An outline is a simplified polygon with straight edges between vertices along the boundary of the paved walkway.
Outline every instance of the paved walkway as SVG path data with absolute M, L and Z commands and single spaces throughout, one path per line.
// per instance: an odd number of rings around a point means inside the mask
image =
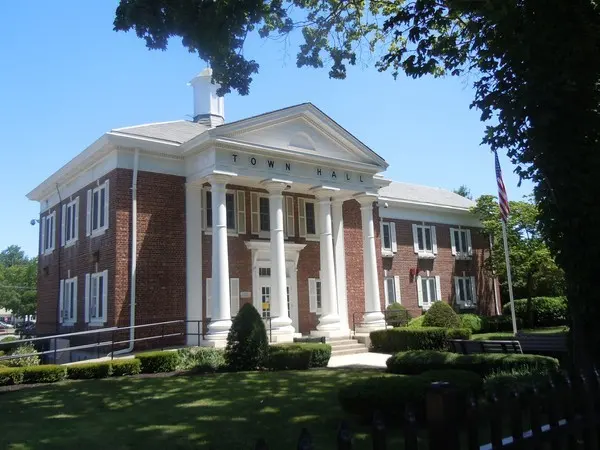
M 350 355 L 332 356 L 329 361 L 328 367 L 360 366 L 365 367 L 386 368 L 386 361 L 391 355 L 387 354 L 373 353 L 359 353 L 361 354 Z

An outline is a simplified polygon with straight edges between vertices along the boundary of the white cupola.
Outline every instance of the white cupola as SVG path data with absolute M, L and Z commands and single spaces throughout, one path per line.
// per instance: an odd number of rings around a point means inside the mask
M 206 68 L 188 83 L 193 87 L 194 95 L 194 122 L 205 124 L 212 128 L 224 124 L 224 98 L 217 95 L 218 84 L 212 82 L 212 69 Z

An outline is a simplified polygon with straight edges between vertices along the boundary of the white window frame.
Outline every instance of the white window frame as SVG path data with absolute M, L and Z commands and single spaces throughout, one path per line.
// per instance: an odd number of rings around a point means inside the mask
M 395 222 L 387 221 L 381 221 L 380 226 L 380 236 L 383 256 L 393 256 L 398 251 L 397 247 L 396 226 Z M 385 245 L 385 241 L 384 236 L 385 228 L 388 229 L 390 245 L 387 248 Z
M 424 310 L 428 310 L 434 302 L 442 301 L 441 288 L 440 276 L 417 276 L 416 279 L 418 302 L 418 306 Z M 423 292 L 422 286 L 422 282 L 424 279 L 428 281 L 427 288 L 427 293 Z M 433 290 L 431 287 L 431 284 L 432 280 L 434 284 Z
M 400 283 L 399 276 L 385 276 L 384 279 L 384 285 L 385 303 L 386 307 L 394 303 L 401 304 L 401 296 Z M 392 291 L 390 293 L 390 287 L 392 287 Z
M 456 299 L 456 304 L 461 308 L 476 308 L 477 300 L 475 278 L 474 276 L 455 276 L 454 280 Z M 471 299 L 470 302 L 467 296 L 469 291 L 470 293 Z M 462 298 L 461 293 L 462 291 L 465 295 L 465 298 Z M 467 290 L 467 283 L 471 284 Z M 461 291 L 461 284 L 463 285 L 463 289 Z
M 227 189 L 225 193 L 233 196 L 234 204 L 234 209 L 233 213 L 235 221 L 234 228 L 227 227 L 227 234 L 230 236 L 237 236 L 246 232 L 245 225 L 245 191 L 242 191 Z M 209 203 L 207 197 L 207 193 L 212 192 L 209 186 L 202 191 L 203 213 L 202 217 L 203 223 L 203 229 L 205 230 L 205 234 L 212 235 L 212 223 L 209 228 L 207 219 L 208 215 Z M 239 203 L 243 203 L 243 208 L 238 207 Z M 214 219 L 214 211 L 210 219 Z M 212 210 L 212 203 L 211 205 L 210 204 Z
M 471 230 L 467 229 L 457 228 L 450 228 L 450 234 L 452 255 L 457 259 L 471 259 L 472 253 Z M 457 243 L 456 240 L 455 233 L 458 233 L 459 238 Z M 464 247 L 466 247 L 466 251 L 463 251 L 463 239 L 465 240 Z
M 62 206 L 61 235 L 61 242 L 64 247 L 68 247 L 74 244 L 78 240 L 79 218 L 79 196 L 77 198 Z M 69 209 L 71 209 L 71 221 L 68 221 Z M 67 234 L 70 234 L 69 238 L 67 240 Z
M 105 180 L 105 182 L 92 189 L 88 190 L 87 195 L 87 202 L 86 209 L 87 207 L 86 220 L 86 235 L 88 236 L 95 237 L 104 234 L 109 227 L 110 202 L 109 189 L 109 180 Z M 99 209 L 100 207 L 100 202 L 101 194 L 104 189 L 105 200 L 104 209 L 104 223 L 100 224 L 101 213 Z M 98 209 L 98 225 L 95 229 L 93 220 L 94 214 L 94 210 L 96 205 Z M 94 197 L 97 192 L 98 194 L 98 205 L 94 204 Z
M 230 278 L 230 314 L 231 318 L 235 317 L 238 313 L 240 308 L 240 278 Z M 206 313 L 205 318 L 212 318 L 212 278 L 206 278 L 206 283 L 205 285 L 206 289 L 205 293 Z
M 413 239 L 414 253 L 416 253 L 419 258 L 435 258 L 438 252 L 437 244 L 436 231 L 436 227 L 432 225 L 427 225 L 423 224 L 412 224 L 413 235 Z M 430 230 L 430 233 L 432 248 L 431 250 L 425 249 L 420 249 L 418 241 L 418 231 L 422 230 L 424 248 L 426 244 L 425 233 L 426 228 Z
M 56 209 L 53 212 L 43 217 L 42 222 L 42 254 L 47 255 L 53 252 L 55 248 L 56 232 L 55 228 L 56 226 Z M 48 223 L 50 224 L 48 227 Z
M 68 326 L 74 325 L 77 321 L 77 277 L 66 279 L 60 281 L 59 298 L 59 323 Z M 71 295 L 73 300 L 72 309 L 70 304 Z
M 317 314 L 321 314 L 322 310 L 322 294 L 323 296 L 322 288 L 322 284 L 320 278 L 308 278 L 309 296 L 309 312 Z M 318 304 L 321 303 L 321 306 Z
M 107 321 L 108 297 L 108 270 L 89 274 L 86 274 L 85 287 L 86 296 L 85 297 L 85 321 L 91 325 L 104 325 Z M 98 300 L 100 288 L 100 283 L 102 283 L 102 311 L 98 311 L 99 307 Z M 95 305 L 91 304 L 95 301 Z

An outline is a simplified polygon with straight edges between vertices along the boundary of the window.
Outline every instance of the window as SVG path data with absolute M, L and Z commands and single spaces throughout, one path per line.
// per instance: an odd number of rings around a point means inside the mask
M 309 304 L 310 312 L 320 314 L 322 309 L 322 288 L 320 279 L 310 278 L 308 279 L 309 289 Z
M 235 192 L 227 192 L 225 198 L 226 196 L 226 222 L 228 230 L 236 230 L 236 223 Z M 212 228 L 212 195 L 211 191 L 206 191 L 206 228 Z
M 259 276 L 262 277 L 270 277 L 271 275 L 271 269 L 267 267 L 260 267 L 259 270 Z
M 416 281 L 418 293 L 418 305 L 424 309 L 428 309 L 433 302 L 442 300 L 441 295 L 440 276 L 426 276 L 424 277 L 418 276 Z
M 434 226 L 421 225 L 413 224 L 413 229 L 414 251 L 416 253 L 421 257 L 434 257 L 437 253 L 437 243 L 435 230 Z
M 471 277 L 464 276 L 462 277 L 454 277 L 456 298 L 456 302 L 460 307 L 465 308 L 469 308 L 474 307 L 476 303 L 476 299 L 475 278 Z
M 51 253 L 55 247 L 55 219 L 56 213 L 55 211 L 45 216 L 42 220 L 41 228 L 42 238 L 42 253 L 47 254 Z
M 62 210 L 62 246 L 68 246 L 74 243 L 78 238 L 78 229 L 79 197 L 78 197 L 66 205 L 63 205 Z
M 65 325 L 73 325 L 77 320 L 77 277 L 64 280 L 61 280 L 60 285 L 59 314 L 60 314 L 59 321 Z
M 399 276 L 395 276 L 389 277 L 384 278 L 384 291 L 385 295 L 386 305 L 390 305 L 393 303 L 400 303 L 401 301 L 400 289 Z
M 299 237 L 303 237 L 309 239 L 317 239 L 319 231 L 318 232 L 319 222 L 316 207 L 316 202 L 302 198 L 298 198 L 299 224 Z
M 394 222 L 381 222 L 381 232 L 382 252 L 383 256 L 391 256 L 397 252 L 396 229 Z
M 451 228 L 450 231 L 452 254 L 458 258 L 463 258 L 468 259 L 472 254 L 471 238 L 471 234 L 470 230 L 459 229 Z
M 260 227 L 260 232 L 266 232 L 270 231 L 270 214 L 269 199 L 266 197 L 259 197 L 259 211 L 260 221 L 259 219 Z
M 271 315 L 271 286 L 261 286 L 261 291 L 260 296 L 261 294 L 262 317 L 265 318 L 269 318 Z
M 107 319 L 107 304 L 108 270 L 90 274 L 86 274 L 86 322 L 93 324 L 104 324 Z
M 108 228 L 109 220 L 109 182 L 108 180 L 92 190 L 88 190 L 87 197 L 87 213 L 86 234 L 93 236 L 101 234 Z
M 306 213 L 305 217 L 306 223 L 306 233 L 309 235 L 316 235 L 316 224 L 315 207 L 315 203 L 311 202 L 305 202 Z

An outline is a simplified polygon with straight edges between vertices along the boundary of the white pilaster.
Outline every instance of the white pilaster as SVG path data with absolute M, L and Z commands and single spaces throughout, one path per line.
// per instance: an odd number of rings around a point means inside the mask
M 208 341 L 217 341 L 214 346 L 222 346 L 225 342 L 231 325 L 230 300 L 230 289 L 227 232 L 226 195 L 226 184 L 230 179 L 230 175 L 215 174 L 208 177 L 211 185 L 212 209 L 212 309 L 211 321 L 208 326 L 208 335 L 204 338 Z
M 365 302 L 365 311 L 363 327 L 369 329 L 385 328 L 384 316 L 381 310 L 380 296 L 376 254 L 374 225 L 373 220 L 373 202 L 377 200 L 377 194 L 364 193 L 355 197 L 360 203 L 363 237 L 363 259 Z
M 202 307 L 202 246 L 201 223 L 201 196 L 202 194 L 201 185 L 188 183 L 186 186 L 186 312 L 186 319 L 190 321 L 199 320 L 203 320 Z M 198 323 L 188 322 L 187 327 L 188 334 L 187 345 L 200 345 L 201 335 L 196 336 L 198 330 L 202 331 L 202 324 L 198 328 Z
M 270 232 L 271 268 L 271 316 L 272 314 L 271 326 L 273 330 L 278 336 L 278 341 L 286 340 L 280 335 L 289 335 L 291 341 L 295 330 L 294 330 L 287 306 L 287 286 L 284 241 L 283 197 L 282 193 L 291 182 L 283 180 L 272 179 L 270 180 L 265 180 L 261 183 L 269 192 Z
M 338 312 L 340 319 L 340 330 L 349 330 L 348 308 L 347 299 L 346 272 L 344 232 L 343 209 L 344 199 L 337 198 L 332 201 L 332 212 L 333 234 L 335 261 L 335 273 L 338 302 Z

